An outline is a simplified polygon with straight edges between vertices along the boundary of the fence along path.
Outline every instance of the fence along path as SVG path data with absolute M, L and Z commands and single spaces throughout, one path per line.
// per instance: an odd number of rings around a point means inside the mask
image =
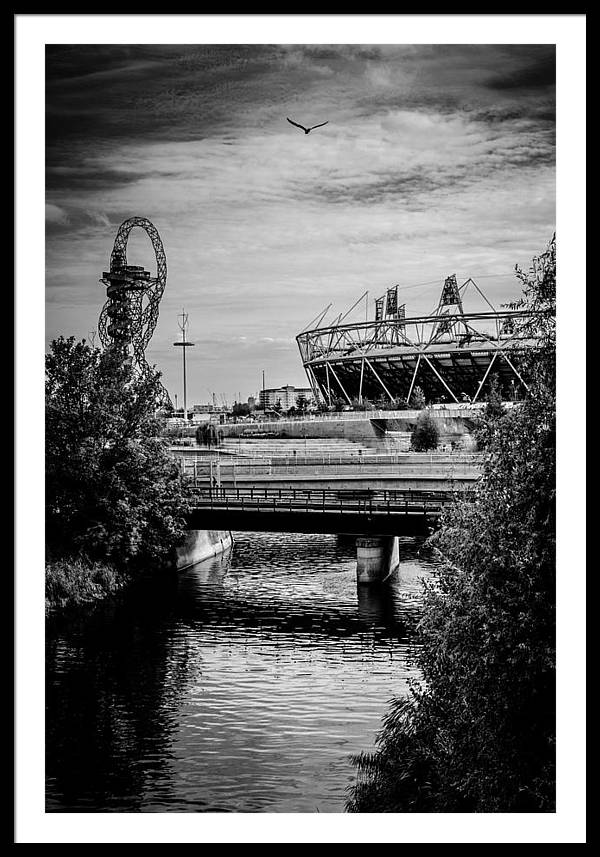
M 345 456 L 297 457 L 246 460 L 242 459 L 218 458 L 207 459 L 197 456 L 177 456 L 184 475 L 195 484 L 215 478 L 230 478 L 234 475 L 241 477 L 286 475 L 298 478 L 313 476 L 382 476 L 438 476 L 450 479 L 461 476 L 476 478 L 480 475 L 481 457 L 476 455 L 408 455 L 398 454 L 365 457 L 359 460 Z

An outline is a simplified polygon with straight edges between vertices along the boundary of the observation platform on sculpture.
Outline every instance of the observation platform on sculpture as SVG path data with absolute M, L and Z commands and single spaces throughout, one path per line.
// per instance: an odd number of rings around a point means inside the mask
M 428 536 L 435 527 L 444 506 L 454 501 L 456 495 L 449 491 L 419 491 L 324 489 L 300 489 L 241 487 L 223 487 L 219 488 L 190 488 L 191 511 L 188 515 L 188 525 L 190 529 L 319 533 L 389 536 Z

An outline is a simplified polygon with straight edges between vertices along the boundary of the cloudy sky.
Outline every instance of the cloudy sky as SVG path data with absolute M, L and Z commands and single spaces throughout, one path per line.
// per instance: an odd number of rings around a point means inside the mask
M 116 231 L 122 220 L 135 215 L 150 218 L 161 234 L 167 256 L 168 278 L 158 324 L 146 356 L 162 370 L 167 389 L 181 398 L 181 352 L 171 345 L 179 336 L 177 316 L 185 306 L 195 347 L 188 352 L 188 404 L 209 400 L 212 391 L 230 401 L 257 392 L 264 368 L 267 386 L 307 385 L 294 337 L 331 301 L 328 319 L 346 311 L 368 288 L 372 317 L 373 299 L 398 282 L 408 314 L 432 310 L 445 276 L 473 277 L 496 305 L 517 296 L 514 263 L 527 267 L 532 256 L 543 250 L 555 227 L 555 53 L 553 45 L 350 45 L 67 45 L 46 48 L 46 340 L 61 334 L 85 337 L 94 330 L 106 295 L 98 279 L 107 267 Z M 129 241 L 128 261 L 155 269 L 151 244 L 139 229 Z M 306 125 L 329 123 L 307 135 L 287 123 L 286 116 Z M 349 318 L 364 318 L 364 304 Z

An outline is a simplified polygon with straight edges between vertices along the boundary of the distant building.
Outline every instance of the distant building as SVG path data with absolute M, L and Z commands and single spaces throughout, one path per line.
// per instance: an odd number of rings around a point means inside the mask
M 268 388 L 260 391 L 259 398 L 260 408 L 275 409 L 280 406 L 282 411 L 286 412 L 293 408 L 297 407 L 297 399 L 302 396 L 311 403 L 315 400 L 311 388 L 298 388 L 292 385 L 288 385 L 277 388 Z

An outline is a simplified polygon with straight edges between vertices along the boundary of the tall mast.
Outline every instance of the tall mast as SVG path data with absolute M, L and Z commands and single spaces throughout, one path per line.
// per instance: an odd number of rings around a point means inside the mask
M 183 417 L 186 422 L 188 418 L 187 409 L 187 394 L 186 371 L 186 348 L 195 346 L 195 343 L 186 340 L 186 333 L 188 325 L 188 315 L 183 308 L 181 315 L 178 316 L 178 325 L 181 331 L 182 335 L 181 341 L 175 342 L 172 345 L 182 347 L 183 383 Z

